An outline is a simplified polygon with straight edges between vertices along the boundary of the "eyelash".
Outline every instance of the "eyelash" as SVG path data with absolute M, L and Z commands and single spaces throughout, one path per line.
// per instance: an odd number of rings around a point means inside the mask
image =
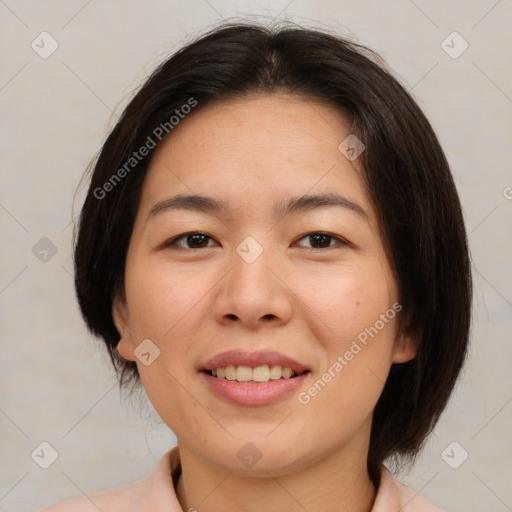
M 298 240 L 316 235 L 322 235 L 327 236 L 334 240 L 338 241 L 338 244 L 326 247 L 321 248 L 309 247 L 305 247 L 306 249 L 317 250 L 322 250 L 331 249 L 338 246 L 350 246 L 349 242 L 342 238 L 338 236 L 328 232 L 320 231 L 315 232 L 311 232 L 301 236 Z M 193 235 L 203 235 L 212 240 L 214 238 L 206 233 L 194 231 L 181 234 L 166 242 L 165 241 L 164 247 L 168 247 L 175 246 L 187 250 L 194 250 L 207 249 L 212 247 L 189 248 L 176 245 L 177 241 L 183 238 L 186 240 L 186 237 Z

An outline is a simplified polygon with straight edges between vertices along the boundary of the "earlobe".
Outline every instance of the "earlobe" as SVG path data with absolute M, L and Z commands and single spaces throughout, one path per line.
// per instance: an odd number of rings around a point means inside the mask
M 393 363 L 404 363 L 409 361 L 415 358 L 417 354 L 417 345 L 415 337 L 412 336 L 406 333 L 402 333 L 398 339 L 396 343 L 393 358 Z
M 120 339 L 116 349 L 123 358 L 132 361 L 136 360 L 133 352 L 132 339 L 129 326 L 129 317 L 126 302 L 116 296 L 113 302 L 112 313 L 113 320 L 120 337 Z
M 116 348 L 116 349 L 121 356 L 125 359 L 131 361 L 135 361 L 135 358 L 132 346 L 130 342 L 123 336 L 120 340 Z

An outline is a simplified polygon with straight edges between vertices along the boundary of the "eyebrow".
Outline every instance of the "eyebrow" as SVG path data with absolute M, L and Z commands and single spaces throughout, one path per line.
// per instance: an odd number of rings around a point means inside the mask
M 274 217 L 278 218 L 293 214 L 312 210 L 321 207 L 341 207 L 347 209 L 356 214 L 365 220 L 368 220 L 369 216 L 361 206 L 343 196 L 336 193 L 323 193 L 325 194 L 305 195 L 280 201 L 274 204 L 273 213 Z M 173 197 L 163 199 L 157 202 L 151 209 L 146 218 L 146 223 L 153 218 L 165 212 L 180 210 L 184 210 L 200 212 L 208 214 L 216 214 L 220 215 L 230 213 L 232 210 L 227 202 L 221 199 L 195 194 L 179 194 Z
M 283 217 L 289 214 L 297 213 L 312 210 L 321 207 L 341 207 L 349 210 L 366 220 L 369 218 L 365 210 L 359 205 L 343 196 L 336 193 L 323 193 L 325 194 L 306 195 L 281 201 L 274 206 L 274 216 L 279 217 Z

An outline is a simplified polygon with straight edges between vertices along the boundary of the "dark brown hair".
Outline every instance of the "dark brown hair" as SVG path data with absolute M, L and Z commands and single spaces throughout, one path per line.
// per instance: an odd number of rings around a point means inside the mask
M 349 117 L 353 132 L 367 147 L 359 158 L 369 192 L 379 219 L 381 231 L 397 281 L 400 303 L 403 307 L 401 329 L 409 329 L 418 339 L 418 355 L 410 362 L 393 365 L 374 413 L 368 460 L 370 466 L 391 456 L 404 460 L 413 458 L 436 423 L 448 400 L 464 360 L 469 336 L 472 288 L 470 259 L 460 203 L 447 161 L 431 126 L 416 103 L 375 54 L 368 49 L 335 35 L 295 26 L 277 28 L 248 24 L 224 24 L 185 46 L 158 67 L 128 105 L 105 142 L 93 168 L 90 185 L 81 214 L 75 245 L 75 286 L 83 316 L 91 332 L 104 339 L 122 384 L 139 381 L 136 364 L 120 357 L 116 350 L 119 338 L 111 313 L 113 300 L 117 294 L 124 299 L 124 273 L 126 256 L 145 174 L 151 159 L 151 154 L 130 167 L 126 166 L 134 152 L 152 140 L 158 145 L 161 141 L 154 135 L 157 127 L 165 127 L 172 137 L 172 118 L 182 113 L 183 105 L 195 103 L 194 112 L 218 101 L 252 93 L 288 92 L 331 104 Z

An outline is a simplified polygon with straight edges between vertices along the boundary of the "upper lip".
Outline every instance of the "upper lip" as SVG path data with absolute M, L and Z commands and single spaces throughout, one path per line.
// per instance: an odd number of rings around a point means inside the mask
M 274 351 L 267 351 L 263 350 L 259 351 L 251 352 L 236 350 L 231 350 L 216 355 L 203 364 L 200 370 L 211 370 L 226 367 L 230 365 L 238 366 L 243 365 L 253 367 L 264 365 L 278 365 L 282 367 L 288 367 L 296 373 L 302 373 L 308 370 L 307 366 L 287 356 Z

